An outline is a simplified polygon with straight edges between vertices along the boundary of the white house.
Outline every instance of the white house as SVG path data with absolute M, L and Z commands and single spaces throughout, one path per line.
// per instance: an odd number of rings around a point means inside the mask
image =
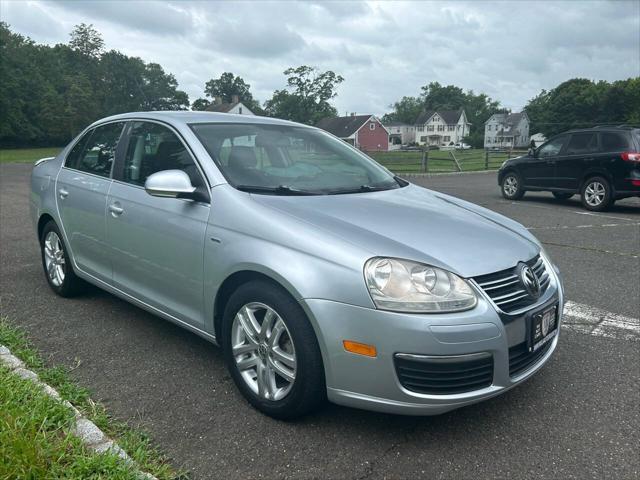
M 541 133 L 537 133 L 533 135 L 532 135 L 530 139 L 530 142 L 534 142 L 534 144 L 536 148 L 543 144 L 547 140 L 545 136 Z
M 249 108 L 240 101 L 238 95 L 232 95 L 232 103 L 223 103 L 221 97 L 215 97 L 213 101 L 206 109 L 206 111 L 216 112 L 221 113 L 227 113 L 245 115 L 255 115 Z
M 418 145 L 437 146 L 446 146 L 455 144 L 463 141 L 463 138 L 469 134 L 471 125 L 468 121 L 464 109 L 454 110 L 423 111 L 416 120 L 415 125 L 415 140 Z
M 525 111 L 518 113 L 498 113 L 491 116 L 485 123 L 484 148 L 525 148 L 529 146 L 530 139 L 529 134 L 529 119 Z
M 415 142 L 415 125 L 412 125 L 400 122 L 392 121 L 394 122 L 385 122 L 384 125 L 389 132 L 390 137 L 389 141 L 391 146 L 395 146 L 406 145 Z

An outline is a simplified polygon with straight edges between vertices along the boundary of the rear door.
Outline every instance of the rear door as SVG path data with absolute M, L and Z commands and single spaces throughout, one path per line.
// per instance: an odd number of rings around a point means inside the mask
M 598 145 L 598 136 L 596 132 L 578 132 L 571 135 L 566 147 L 556 159 L 556 171 L 553 187 L 575 191 L 579 190 L 580 182 L 587 170 L 597 164 L 599 158 Z
M 143 188 L 147 177 L 158 171 L 176 169 L 184 171 L 189 175 L 192 184 L 208 198 L 209 192 L 203 175 L 189 150 L 173 130 L 159 122 L 135 121 L 129 126 L 128 144 L 114 175 L 114 181 L 107 200 L 106 224 L 108 241 L 112 249 L 113 281 L 115 286 L 126 293 L 187 323 L 202 328 L 204 323 L 203 302 L 204 240 L 210 209 L 210 203 L 178 198 L 160 198 L 149 195 Z
M 112 181 L 111 175 L 116 155 L 119 149 L 124 122 L 114 122 L 99 126 L 89 131 L 77 142 L 68 155 L 58 175 L 56 183 L 56 193 L 57 205 L 67 243 L 72 253 L 76 264 L 83 271 L 107 283 L 111 282 L 111 266 L 109 253 L 105 241 L 105 212 L 106 198 Z
M 629 179 L 634 176 L 631 171 L 639 168 L 638 164 L 633 162 L 625 162 L 622 158 L 622 153 L 626 152 L 635 151 L 636 147 L 634 146 L 630 132 L 622 131 L 604 131 L 600 133 L 600 151 L 598 163 L 599 167 L 608 174 L 614 185 L 615 191 L 623 191 L 632 189 Z
M 521 166 L 521 170 L 525 187 L 551 188 L 555 182 L 555 166 L 557 161 L 568 138 L 568 135 L 561 135 L 552 139 L 544 144 L 536 151 L 535 156 L 531 157 Z

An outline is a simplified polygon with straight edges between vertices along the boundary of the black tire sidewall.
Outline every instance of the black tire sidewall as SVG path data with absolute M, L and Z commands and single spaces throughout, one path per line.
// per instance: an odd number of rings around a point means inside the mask
M 240 286 L 231 296 L 225 309 L 222 324 L 222 335 L 221 344 L 225 361 L 230 374 L 236 385 L 243 395 L 254 407 L 272 417 L 284 420 L 297 418 L 318 408 L 326 398 L 326 388 L 322 358 L 315 333 L 302 307 L 282 288 L 265 281 L 257 280 Z M 245 305 L 252 302 L 260 302 L 274 309 L 286 324 L 293 341 L 296 353 L 296 378 L 291 390 L 286 397 L 278 401 L 266 400 L 257 396 L 245 382 L 236 365 L 231 349 L 231 329 L 236 313 Z
M 72 264 L 68 252 L 67 246 L 61 233 L 55 222 L 51 221 L 44 226 L 40 240 L 41 257 L 44 274 L 47 282 L 52 290 L 57 294 L 63 297 L 70 297 L 79 293 L 83 285 L 82 280 L 78 278 L 73 270 Z M 45 260 L 44 243 L 47 234 L 52 231 L 56 233 L 62 246 L 65 262 L 65 278 L 61 285 L 57 286 L 53 284 L 48 274 Z
M 518 200 L 522 198 L 525 192 L 523 188 L 520 175 L 514 171 L 509 171 L 503 176 L 502 182 L 500 186 L 502 195 L 505 199 L 512 200 Z M 504 185 L 507 178 L 514 177 L 517 182 L 517 189 L 515 194 L 511 196 L 506 193 L 504 189 Z
M 599 176 L 594 176 L 586 180 L 583 185 L 581 191 L 581 201 L 585 209 L 592 211 L 604 211 L 612 205 L 613 201 L 613 194 L 611 184 L 605 177 Z M 590 205 L 586 202 L 585 193 L 588 185 L 596 180 L 605 187 L 605 197 L 600 205 L 594 207 Z

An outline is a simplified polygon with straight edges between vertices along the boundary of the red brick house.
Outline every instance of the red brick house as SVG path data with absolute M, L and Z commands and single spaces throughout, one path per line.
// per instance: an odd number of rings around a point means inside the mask
M 360 149 L 366 151 L 388 151 L 389 147 L 389 132 L 376 116 L 372 115 L 350 115 L 350 116 L 331 118 L 323 118 L 316 126 L 338 137 Z

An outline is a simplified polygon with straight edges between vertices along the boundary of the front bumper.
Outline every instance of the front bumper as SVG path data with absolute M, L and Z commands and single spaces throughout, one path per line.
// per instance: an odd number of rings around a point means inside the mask
M 557 346 L 564 302 L 562 287 L 558 276 L 554 275 L 552 285 L 538 303 L 518 318 L 505 324 L 485 295 L 480 295 L 478 305 L 470 311 L 447 314 L 402 314 L 360 307 L 321 299 L 304 299 L 302 303 L 316 329 L 325 365 L 328 398 L 336 404 L 390 413 L 416 415 L 435 415 L 484 400 L 502 393 L 524 381 L 539 370 L 549 359 Z M 393 359 L 396 354 L 409 354 L 421 356 L 462 356 L 480 353 L 490 354 L 493 360 L 493 380 L 486 387 L 462 393 L 438 395 L 417 393 L 402 386 Z M 526 341 L 525 317 L 531 312 L 558 303 L 558 332 L 543 355 L 525 369 L 511 376 L 509 370 L 509 349 Z M 344 350 L 342 340 L 350 340 L 376 346 L 377 356 L 373 358 L 353 354 Z

